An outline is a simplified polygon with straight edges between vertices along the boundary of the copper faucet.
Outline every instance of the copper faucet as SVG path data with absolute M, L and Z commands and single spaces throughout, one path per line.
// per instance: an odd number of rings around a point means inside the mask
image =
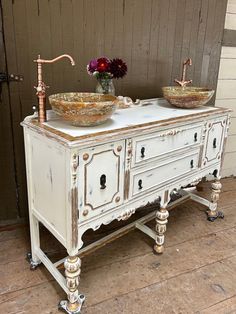
M 33 61 L 37 63 L 37 66 L 38 85 L 39 86 L 35 87 L 37 91 L 36 94 L 38 98 L 38 121 L 41 123 L 47 121 L 46 116 L 46 88 L 49 88 L 49 86 L 46 86 L 42 79 L 42 64 L 45 63 L 53 63 L 65 57 L 69 59 L 73 67 L 75 63 L 73 59 L 70 55 L 66 54 L 64 54 L 62 55 L 50 60 L 41 59 L 40 55 L 37 56 L 39 57 L 35 60 Z
M 191 58 L 188 58 L 188 59 L 184 61 L 183 66 L 182 72 L 182 76 L 180 81 L 177 79 L 174 80 L 176 83 L 183 87 L 184 87 L 188 84 L 192 83 L 192 80 L 186 80 L 186 73 L 187 65 L 190 66 L 192 65 L 192 61 Z

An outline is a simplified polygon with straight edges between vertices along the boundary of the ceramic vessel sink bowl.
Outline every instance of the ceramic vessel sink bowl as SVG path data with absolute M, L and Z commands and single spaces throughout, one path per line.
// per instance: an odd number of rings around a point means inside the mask
M 198 87 L 191 87 L 187 86 L 183 87 L 179 86 L 171 86 L 169 87 L 163 87 L 162 89 L 164 97 L 169 103 L 177 107 L 184 108 L 194 108 L 205 105 L 212 97 L 214 93 L 214 90 Z
M 95 93 L 80 93 L 75 92 L 71 93 L 62 93 L 56 94 L 49 96 L 49 101 L 52 107 L 53 111 L 62 117 L 62 119 L 69 121 L 72 125 L 81 126 L 92 126 L 101 124 L 108 120 L 116 109 L 117 99 L 115 96 Z

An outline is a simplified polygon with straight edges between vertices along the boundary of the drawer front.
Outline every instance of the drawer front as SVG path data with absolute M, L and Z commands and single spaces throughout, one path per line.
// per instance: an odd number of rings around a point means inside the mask
M 207 166 L 220 160 L 222 151 L 223 149 L 224 142 L 225 132 L 227 121 L 227 117 L 223 117 L 212 120 L 208 120 L 207 127 L 205 139 L 205 145 L 203 157 L 203 166 Z
M 85 220 L 123 203 L 123 199 L 124 169 L 124 163 L 125 145 L 124 141 L 119 141 L 110 144 L 98 146 L 93 148 L 87 149 L 80 153 L 82 161 L 79 167 L 79 184 L 78 188 L 79 198 L 79 207 L 82 214 L 81 220 Z
M 189 125 L 174 129 L 170 129 L 159 132 L 143 137 L 136 138 L 133 145 L 134 149 L 133 154 L 134 155 L 133 162 L 133 166 L 138 165 L 150 160 L 150 159 L 164 155 L 179 149 L 183 149 L 192 145 L 199 144 L 201 140 L 202 124 L 198 125 Z
M 154 188 L 167 182 L 167 181 L 171 181 L 186 174 L 190 173 L 198 168 L 199 158 L 199 151 L 195 151 L 194 153 L 190 154 L 178 159 L 170 161 L 170 162 L 153 167 L 153 166 L 140 171 L 134 170 L 131 174 L 131 183 L 132 189 L 131 187 L 132 192 L 131 197 L 135 196 L 143 192 L 151 191 Z

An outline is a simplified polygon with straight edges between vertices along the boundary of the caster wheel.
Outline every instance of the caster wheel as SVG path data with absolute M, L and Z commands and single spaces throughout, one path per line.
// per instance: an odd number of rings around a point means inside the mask
M 32 257 L 32 255 L 29 251 L 26 255 L 26 259 L 30 264 Z
M 36 264 L 30 264 L 30 270 L 33 271 L 37 269 L 38 265 L 39 264 L 35 265 Z
M 37 268 L 40 264 L 41 263 L 34 262 L 32 259 L 32 255 L 30 252 L 26 254 L 26 260 L 29 262 L 30 266 L 30 270 L 34 271 L 34 270 L 38 269 Z
M 216 216 L 211 216 L 213 217 L 209 216 L 207 217 L 208 221 L 213 222 L 218 218 L 223 219 L 224 219 L 224 213 L 222 211 L 218 211 Z
M 207 217 L 207 220 L 211 222 L 213 222 L 218 218 L 216 217 Z

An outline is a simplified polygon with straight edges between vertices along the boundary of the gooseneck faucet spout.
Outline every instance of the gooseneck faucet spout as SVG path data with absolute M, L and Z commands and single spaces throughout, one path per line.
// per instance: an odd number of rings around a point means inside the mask
M 34 62 L 41 63 L 53 63 L 63 58 L 68 58 L 70 61 L 72 66 L 76 65 L 75 64 L 75 62 L 71 56 L 67 54 L 62 54 L 64 55 L 61 55 L 55 58 L 50 60 L 42 59 L 41 60 L 40 55 L 38 55 L 38 59 L 36 60 L 34 60 Z
M 37 87 L 35 87 L 37 91 L 36 94 L 38 98 L 38 121 L 41 123 L 47 121 L 46 116 L 46 88 L 50 87 L 46 85 L 43 81 L 42 76 L 42 64 L 45 63 L 53 63 L 63 58 L 68 58 L 70 61 L 72 66 L 74 66 L 75 62 L 71 56 L 67 54 L 62 55 L 50 60 L 42 59 L 41 58 L 39 54 L 38 57 L 36 60 L 33 61 L 37 63 L 37 71 L 38 83 Z
M 186 80 L 186 74 L 187 66 L 191 66 L 192 65 L 192 61 L 191 58 L 189 58 L 183 62 L 182 75 L 181 80 L 175 79 L 174 81 L 181 86 L 184 87 L 188 84 L 192 83 L 192 80 Z

